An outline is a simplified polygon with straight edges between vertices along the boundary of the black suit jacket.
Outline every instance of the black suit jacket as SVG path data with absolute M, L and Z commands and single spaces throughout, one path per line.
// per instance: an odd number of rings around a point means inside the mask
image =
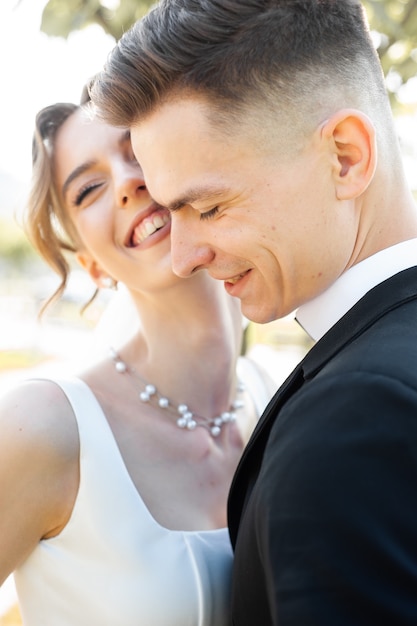
M 243 454 L 231 488 L 228 509 L 230 535 L 235 551 L 232 597 L 232 623 L 236 626 L 349 626 L 390 624 L 397 626 L 417 624 L 417 267 L 396 274 L 367 293 L 310 351 L 270 402 Z

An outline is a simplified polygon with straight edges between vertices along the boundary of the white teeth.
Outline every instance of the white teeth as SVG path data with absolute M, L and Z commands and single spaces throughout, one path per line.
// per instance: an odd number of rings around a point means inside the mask
M 168 220 L 165 223 L 164 221 L 160 215 L 156 215 L 153 221 L 153 223 L 156 228 L 160 228 L 163 227 Z
M 156 229 L 155 225 L 151 222 L 147 222 L 145 225 L 145 231 L 148 236 L 152 234 L 156 231 Z
M 246 274 L 244 273 L 241 274 L 233 278 L 227 280 L 226 282 L 233 284 L 235 284 Z
M 157 213 L 144 220 L 135 230 L 132 237 L 132 242 L 134 246 L 141 244 L 145 239 L 155 233 L 159 229 L 170 221 L 169 215 Z

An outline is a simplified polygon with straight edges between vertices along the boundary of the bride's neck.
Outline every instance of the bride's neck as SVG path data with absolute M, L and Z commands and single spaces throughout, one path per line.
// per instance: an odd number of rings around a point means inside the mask
M 240 352 L 241 338 L 241 319 L 238 303 L 231 301 L 227 294 L 214 289 L 210 295 L 195 291 L 190 296 L 164 301 L 161 306 L 146 306 L 143 302 L 137 303 L 140 320 L 140 329 L 138 334 L 123 350 L 124 358 L 146 379 L 154 384 L 165 394 L 175 400 L 198 404 L 202 412 L 215 412 L 227 406 L 235 388 L 236 361 Z

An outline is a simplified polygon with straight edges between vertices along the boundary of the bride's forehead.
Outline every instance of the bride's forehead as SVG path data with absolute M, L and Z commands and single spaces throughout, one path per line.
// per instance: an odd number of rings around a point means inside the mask
M 130 141 L 130 133 L 125 129 L 112 126 L 107 123 L 98 117 L 96 113 L 90 108 L 80 107 L 65 121 L 60 130 L 58 140 L 61 139 L 67 144 L 86 144 L 91 143 L 93 137 L 96 145 L 111 144 L 121 144 L 125 139 Z

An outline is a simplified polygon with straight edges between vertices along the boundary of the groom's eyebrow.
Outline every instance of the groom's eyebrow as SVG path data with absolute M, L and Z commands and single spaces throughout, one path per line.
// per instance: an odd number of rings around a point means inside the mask
M 209 200 L 214 200 L 226 194 L 227 188 L 210 185 L 204 185 L 200 186 L 192 187 L 182 195 L 165 206 L 169 211 L 174 212 L 180 210 L 186 205 L 190 205 L 196 202 L 205 202 Z

